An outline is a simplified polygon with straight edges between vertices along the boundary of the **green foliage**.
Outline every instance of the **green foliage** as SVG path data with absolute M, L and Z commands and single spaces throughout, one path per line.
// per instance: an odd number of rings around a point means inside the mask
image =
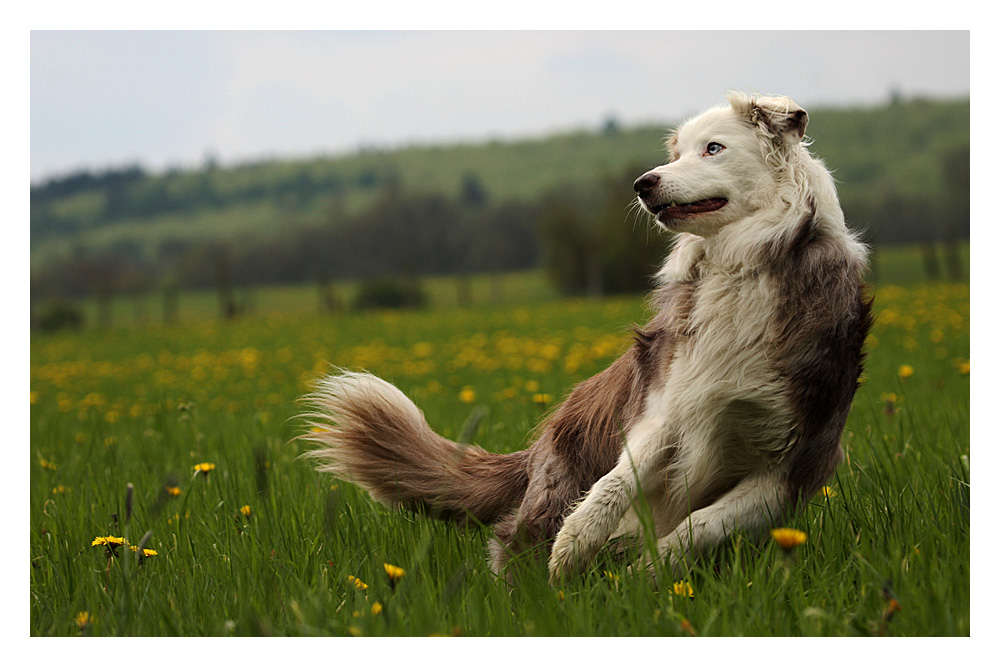
M 207 303 L 205 317 L 174 326 L 70 332 L 31 339 L 29 533 L 30 634 L 45 635 L 163 636 L 194 635 L 362 636 L 453 634 L 477 636 L 970 635 L 969 285 L 878 286 L 875 293 L 877 316 L 864 377 L 844 434 L 845 458 L 827 494 L 814 498 L 790 525 L 807 533 L 807 542 L 788 557 L 773 543 L 756 544 L 734 534 L 729 547 L 685 574 L 694 596 L 674 594 L 673 581 L 662 572 L 658 589 L 643 575 L 607 557 L 589 572 L 553 589 L 541 564 L 523 567 L 513 591 L 487 571 L 484 529 L 461 528 L 384 508 L 350 485 L 315 473 L 303 459 L 299 398 L 330 365 L 368 369 L 395 383 L 419 404 L 432 428 L 456 439 L 470 416 L 486 409 L 475 443 L 494 451 L 520 450 L 545 411 L 576 383 L 607 366 L 629 342 L 625 325 L 645 318 L 642 299 L 539 301 L 461 309 L 322 315 L 283 311 L 221 324 Z M 93 538 L 119 535 L 134 545 L 151 529 L 147 547 L 158 552 L 141 563 L 123 552 L 111 560 Z M 406 574 L 393 586 L 382 564 L 401 566 Z M 134 484 L 133 514 L 126 521 L 125 488 Z M 205 476 L 192 468 L 203 461 L 217 466 Z M 274 303 L 287 306 L 291 292 L 280 292 Z
M 669 242 L 634 204 L 634 194 L 630 185 L 630 175 L 640 172 L 641 168 L 633 165 L 615 177 L 605 177 L 600 187 L 585 191 L 581 189 L 569 189 L 553 197 L 545 203 L 539 225 L 543 254 L 543 265 L 558 290 L 565 295 L 593 295 L 642 292 L 651 288 L 652 279 L 669 248 Z M 630 226 L 627 212 L 631 209 L 633 221 Z
M 427 298 L 416 279 L 392 278 L 384 277 L 363 282 L 360 286 L 353 302 L 353 307 L 359 310 L 382 309 L 420 308 L 427 304 Z
M 53 333 L 67 329 L 81 329 L 85 323 L 85 319 L 82 309 L 70 302 L 57 300 L 48 303 L 41 307 L 32 326 L 42 333 Z

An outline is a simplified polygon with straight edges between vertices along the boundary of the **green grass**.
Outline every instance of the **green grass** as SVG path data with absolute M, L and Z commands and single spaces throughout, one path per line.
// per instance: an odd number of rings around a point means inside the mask
M 969 388 L 969 285 L 880 286 L 867 370 L 843 439 L 848 457 L 831 483 L 831 497 L 817 497 L 791 525 L 809 536 L 790 558 L 771 542 L 758 547 L 735 535 L 731 547 L 697 564 L 687 575 L 695 596 L 675 596 L 665 574 L 659 591 L 620 563 L 606 561 L 559 589 L 548 586 L 544 567 L 524 567 L 512 592 L 489 573 L 485 556 L 486 530 L 464 529 L 385 509 L 348 484 L 318 475 L 301 459 L 297 399 L 329 364 L 367 368 L 396 383 L 418 402 L 435 430 L 456 438 L 473 409 L 488 409 L 474 442 L 497 452 L 522 448 L 538 418 L 576 382 L 605 367 L 628 342 L 627 325 L 646 317 L 641 298 L 567 302 L 548 298 L 405 313 L 316 315 L 308 307 L 266 312 L 230 324 L 193 316 L 177 327 L 119 328 L 31 338 L 30 625 L 31 635 L 614 635 L 968 635 L 970 631 Z M 96 536 L 123 536 L 135 545 L 147 530 L 156 554 L 140 565 L 130 558 L 107 559 L 104 546 L 90 546 Z M 407 570 L 393 589 L 382 566 L 386 562 Z M 886 581 L 900 609 L 886 622 Z M 133 515 L 126 523 L 126 486 L 135 485 Z M 203 460 L 217 465 L 206 477 L 191 470 Z M 80 629 L 75 617 L 85 610 L 92 621 Z M 163 494 L 167 485 L 183 490 L 177 497 Z M 361 591 L 347 577 L 367 583 Z

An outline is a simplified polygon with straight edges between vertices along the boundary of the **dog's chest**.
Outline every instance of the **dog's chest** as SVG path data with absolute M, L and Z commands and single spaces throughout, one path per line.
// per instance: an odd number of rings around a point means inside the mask
M 678 339 L 677 350 L 669 370 L 670 375 L 682 375 L 688 381 L 700 379 L 704 381 L 725 382 L 749 379 L 750 376 L 759 376 L 767 366 L 769 333 L 774 320 L 778 299 L 771 281 L 757 277 L 735 279 L 728 276 L 716 276 L 710 275 L 701 282 L 695 291 L 691 308 L 684 325 L 684 335 Z
M 779 287 L 766 278 L 752 277 L 735 278 L 725 275 L 709 275 L 698 285 L 686 323 L 684 335 L 679 337 L 658 399 L 659 409 L 666 411 L 666 423 L 676 430 L 676 442 L 683 448 L 728 450 L 728 457 L 779 448 L 786 428 L 784 409 L 785 394 L 775 362 L 772 329 L 780 297 L 776 292 Z

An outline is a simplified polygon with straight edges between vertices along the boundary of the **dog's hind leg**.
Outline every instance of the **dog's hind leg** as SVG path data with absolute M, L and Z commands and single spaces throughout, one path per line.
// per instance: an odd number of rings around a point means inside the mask
M 737 531 L 752 537 L 760 536 L 770 526 L 782 521 L 789 513 L 791 506 L 787 483 L 773 475 L 759 474 L 745 478 L 711 504 L 690 514 L 673 532 L 658 541 L 657 548 L 661 558 L 668 558 L 675 577 L 681 574 L 682 565 L 685 560 L 689 563 L 702 552 L 724 542 L 728 536 Z M 652 565 L 647 558 L 646 567 L 651 569 Z
M 516 511 L 505 517 L 494 526 L 494 539 L 490 546 L 492 559 L 491 569 L 499 576 L 511 559 L 517 561 L 526 556 L 544 560 L 568 510 L 583 494 L 579 481 L 571 475 L 558 471 L 560 467 L 542 466 L 545 472 L 532 478 L 522 501 Z

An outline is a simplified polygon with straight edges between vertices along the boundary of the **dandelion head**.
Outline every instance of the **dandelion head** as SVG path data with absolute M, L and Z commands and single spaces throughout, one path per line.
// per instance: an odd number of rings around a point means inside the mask
M 91 617 L 88 611 L 80 611 L 75 615 L 74 621 L 78 628 L 81 630 L 88 628 L 92 622 Z
M 367 589 L 368 585 L 361 580 L 357 578 L 352 575 L 348 575 L 347 578 L 348 582 L 355 586 L 359 590 L 363 591 Z
M 110 548 L 116 548 L 124 544 L 124 538 L 112 536 L 97 536 L 92 542 L 92 546 L 106 546 Z
M 683 581 L 679 581 L 673 583 L 673 594 L 678 596 L 691 598 L 694 597 L 693 587 L 689 582 Z
M 152 549 L 142 548 L 142 557 L 144 558 L 148 557 L 157 556 L 158 552 Z M 130 551 L 134 552 L 138 552 L 138 547 L 134 545 L 129 546 Z
M 181 487 L 173 486 L 165 486 L 165 490 L 168 495 L 174 497 L 181 495 L 182 491 Z
M 397 566 L 386 563 L 384 563 L 383 566 L 391 584 L 394 584 L 400 580 L 405 574 L 405 570 Z
M 771 531 L 772 537 L 779 546 L 787 552 L 805 543 L 807 536 L 805 532 L 791 528 L 778 528 Z
M 202 474 L 207 475 L 214 470 L 217 466 L 213 463 L 207 462 L 202 462 L 192 467 L 193 471 L 197 474 Z
M 552 395 L 544 393 L 537 393 L 532 396 L 532 402 L 537 405 L 544 407 L 552 402 Z
M 908 364 L 904 364 L 899 367 L 897 375 L 901 379 L 906 379 L 910 377 L 914 374 L 914 368 Z
M 371 611 L 372 615 L 377 615 L 381 613 L 383 609 L 383 605 L 379 602 L 376 601 L 371 607 Z
M 459 395 L 460 401 L 464 403 L 470 403 L 474 402 L 476 398 L 476 394 L 474 390 L 470 387 L 466 387 L 462 389 Z
M 249 517 L 251 513 L 251 509 L 249 505 L 245 505 L 240 508 L 240 513 L 245 517 Z

